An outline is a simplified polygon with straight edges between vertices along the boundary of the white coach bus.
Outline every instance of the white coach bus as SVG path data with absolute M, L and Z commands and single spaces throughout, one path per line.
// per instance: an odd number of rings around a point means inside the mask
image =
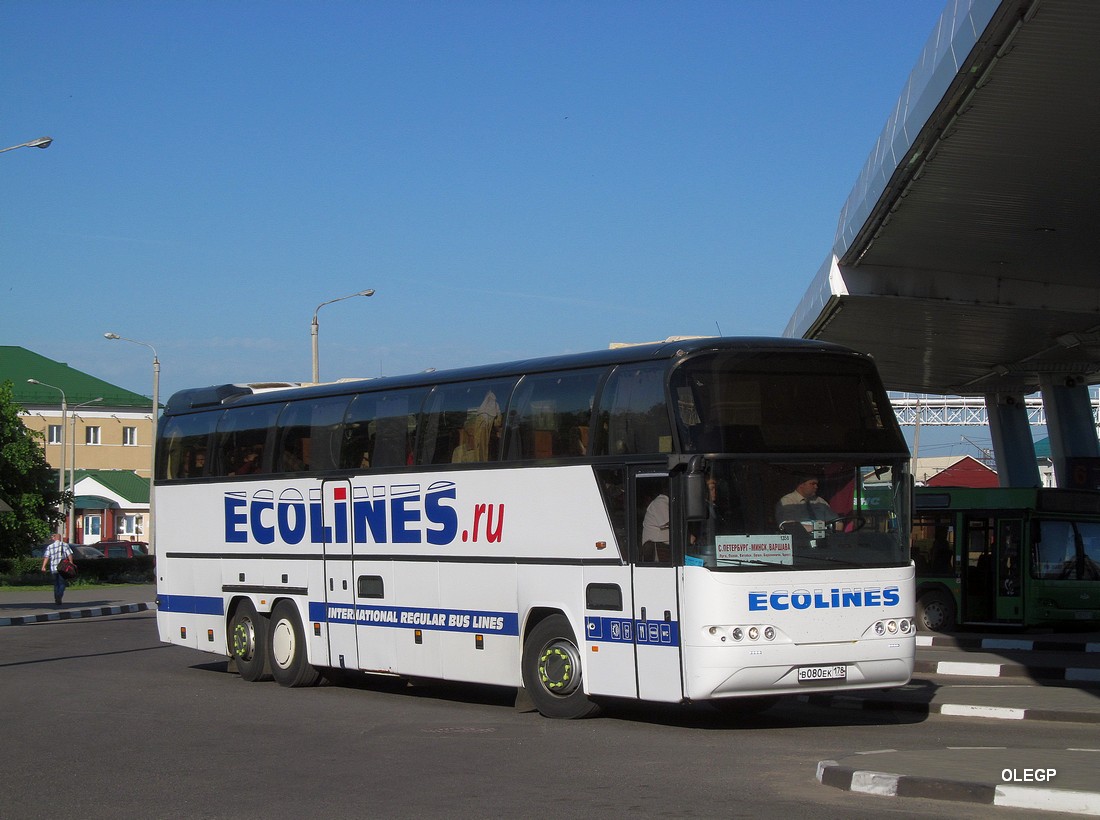
M 243 678 L 307 686 L 331 669 L 518 687 L 545 716 L 574 719 L 593 713 L 602 697 L 760 708 L 782 694 L 901 685 L 909 681 L 914 659 L 914 572 L 908 546 L 910 498 L 907 448 L 872 362 L 863 355 L 829 344 L 796 340 L 711 338 L 663 343 L 450 371 L 312 386 L 230 385 L 180 391 L 168 401 L 159 428 L 157 476 L 158 624 L 162 640 L 231 657 Z

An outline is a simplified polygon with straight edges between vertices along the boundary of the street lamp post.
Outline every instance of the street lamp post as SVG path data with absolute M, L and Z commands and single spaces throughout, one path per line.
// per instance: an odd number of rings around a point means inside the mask
M 35 139 L 25 143 L 0 149 L 0 153 L 1 153 L 25 147 L 35 147 L 43 149 L 47 148 L 53 142 L 52 138 L 47 136 Z
M 69 463 L 69 488 L 73 496 L 72 502 L 69 507 L 68 524 L 69 539 L 75 539 L 75 472 L 76 450 L 76 430 L 77 410 L 82 407 L 103 401 L 103 397 L 98 397 L 79 404 L 73 407 L 70 420 L 71 426 L 71 457 Z
M 45 387 L 56 390 L 61 394 L 61 428 L 58 490 L 63 497 L 65 483 L 66 443 L 67 408 L 67 403 L 65 393 L 61 388 L 41 382 L 37 379 L 29 378 L 28 383 Z M 65 512 L 63 499 L 59 499 L 63 516 Z
M 120 340 L 144 346 L 150 349 L 153 354 L 153 374 L 152 419 L 150 450 L 151 449 L 149 487 L 149 521 L 147 534 L 150 553 L 155 555 L 155 535 L 154 520 L 155 501 L 154 497 L 155 487 L 157 427 L 159 408 L 159 390 L 160 364 L 155 347 L 149 343 L 123 337 L 116 333 L 108 332 L 103 335 L 107 340 Z
M 375 291 L 373 288 L 365 290 L 323 302 L 317 306 L 313 314 L 311 329 L 312 353 L 312 382 L 316 384 L 319 380 L 318 321 L 318 312 L 320 308 L 332 303 L 360 296 L 369 297 L 374 295 Z

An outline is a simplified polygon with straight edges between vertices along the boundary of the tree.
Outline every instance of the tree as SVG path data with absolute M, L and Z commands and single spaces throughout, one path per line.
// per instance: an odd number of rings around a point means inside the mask
M 61 519 L 61 507 L 64 496 L 58 489 L 56 474 L 47 463 L 42 442 L 42 434 L 28 429 L 19 417 L 23 408 L 14 401 L 11 380 L 0 383 L 0 499 L 12 510 L 0 512 L 0 557 L 16 557 L 27 554 L 33 544 L 45 542 Z

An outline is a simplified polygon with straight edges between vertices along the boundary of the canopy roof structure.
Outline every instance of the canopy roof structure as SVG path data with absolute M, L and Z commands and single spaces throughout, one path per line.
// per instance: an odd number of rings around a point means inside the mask
M 1100 4 L 1092 0 L 952 0 L 941 18 L 840 217 L 835 244 L 788 325 L 784 335 L 837 342 L 874 355 L 889 389 L 944 395 L 1028 394 L 1039 390 L 1044 379 L 1069 385 L 1100 383 L 1100 250 L 1096 224 L 1100 209 L 1100 171 L 1092 152 L 1100 137 Z

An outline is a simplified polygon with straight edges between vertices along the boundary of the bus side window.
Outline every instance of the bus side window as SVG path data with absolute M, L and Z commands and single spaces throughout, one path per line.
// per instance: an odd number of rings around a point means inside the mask
M 504 409 L 516 383 L 516 379 L 448 384 L 436 387 L 426 401 L 420 428 L 418 464 L 474 463 L 498 460 L 499 455 L 500 435 Z
M 651 365 L 619 366 L 610 377 L 601 395 L 599 415 L 600 423 L 599 435 L 593 455 L 622 455 L 667 453 L 672 451 L 672 438 L 665 395 L 665 374 L 666 366 L 664 362 Z
M 211 436 L 224 410 L 178 416 L 168 420 L 158 443 L 157 458 L 157 478 L 180 479 L 201 477 L 206 474 L 206 467 Z
M 624 471 L 622 467 L 596 467 L 595 472 L 607 514 L 617 541 L 620 557 L 626 559 L 627 533 L 626 491 L 625 484 Z
M 508 414 L 505 458 L 509 460 L 580 457 L 587 454 L 591 416 L 597 385 L 603 370 L 589 370 L 571 373 L 545 374 L 524 377 L 516 391 Z
M 419 409 L 427 392 L 426 388 L 388 392 L 360 394 L 349 405 L 344 421 L 344 436 L 339 465 L 345 469 L 363 470 L 401 467 L 413 464 L 413 453 Z
M 953 516 L 945 514 L 935 514 L 928 513 L 915 516 L 912 526 L 912 555 L 918 575 L 954 577 L 954 537 Z
M 274 424 L 280 405 L 239 406 L 228 409 L 220 420 L 215 436 L 215 463 L 207 466 L 209 475 L 243 475 L 270 471 L 266 457 L 269 450 L 267 444 L 269 431 L 274 430 Z
M 342 422 L 349 400 L 345 395 L 321 400 L 301 400 L 287 404 L 279 418 L 276 441 L 277 463 L 274 469 L 284 472 L 311 470 L 331 470 L 339 466 L 342 431 Z

